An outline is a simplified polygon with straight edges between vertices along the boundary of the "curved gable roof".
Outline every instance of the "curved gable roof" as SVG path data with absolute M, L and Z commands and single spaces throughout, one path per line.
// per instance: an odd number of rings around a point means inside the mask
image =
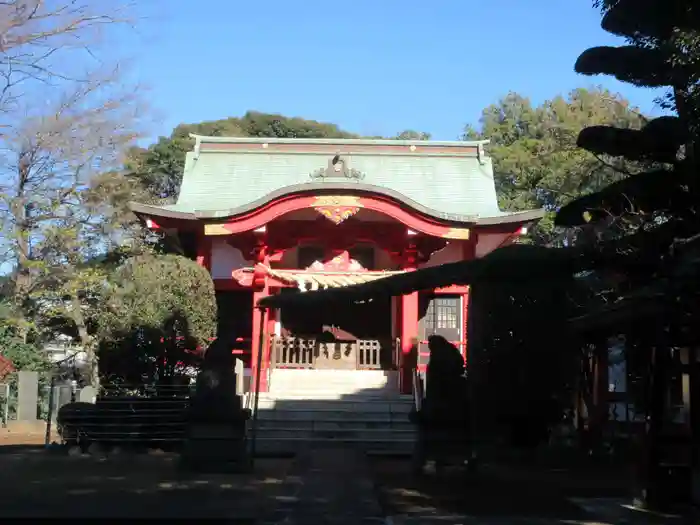
M 276 199 L 297 193 L 340 191 L 383 196 L 419 213 L 440 221 L 464 224 L 494 224 L 506 222 L 537 220 L 544 214 L 540 211 L 505 213 L 498 208 L 491 159 L 485 155 L 483 147 L 487 141 L 467 142 L 398 141 L 392 140 L 300 139 L 202 137 L 195 135 L 196 145 L 187 155 L 181 190 L 176 204 L 160 207 L 134 203 L 131 208 L 139 214 L 186 219 L 223 219 L 247 213 Z M 327 176 L 331 161 L 339 156 L 343 159 L 343 176 Z
M 470 225 L 481 225 L 485 226 L 513 222 L 526 222 L 538 220 L 544 215 L 543 210 L 532 210 L 520 212 L 500 212 L 496 215 L 487 217 L 449 213 L 427 207 L 394 190 L 363 183 L 341 182 L 325 182 L 321 183 L 306 183 L 289 186 L 275 190 L 254 201 L 234 208 L 195 210 L 181 209 L 180 205 L 158 206 L 135 203 L 131 203 L 131 209 L 137 214 L 157 216 L 183 220 L 221 220 L 251 214 L 256 210 L 279 200 L 297 195 L 302 196 L 311 194 L 320 195 L 333 193 L 347 195 L 367 195 L 384 197 L 403 207 L 435 220 L 449 224 Z

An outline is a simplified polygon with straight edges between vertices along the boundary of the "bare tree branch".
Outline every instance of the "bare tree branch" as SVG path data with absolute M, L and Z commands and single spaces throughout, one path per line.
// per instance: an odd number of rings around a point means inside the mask
M 82 80 L 82 75 L 75 68 L 75 57 L 69 55 L 82 51 L 86 56 L 96 58 L 94 48 L 99 45 L 103 33 L 112 26 L 132 24 L 133 20 L 130 15 L 135 4 L 131 1 L 113 0 L 2 0 L 0 4 L 0 114 L 10 111 L 24 94 L 20 88 L 28 82 L 48 83 L 64 80 Z

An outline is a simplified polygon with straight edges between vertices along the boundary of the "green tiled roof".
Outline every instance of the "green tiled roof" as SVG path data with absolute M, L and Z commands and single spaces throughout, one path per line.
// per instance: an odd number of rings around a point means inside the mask
M 438 211 L 445 216 L 471 217 L 475 219 L 511 215 L 498 209 L 491 159 L 483 153 L 483 142 L 442 142 L 290 139 L 212 138 L 195 136 L 197 144 L 194 151 L 187 154 L 181 190 L 176 204 L 162 207 L 168 211 L 186 213 L 204 213 L 213 217 L 223 217 L 231 210 L 245 207 L 287 187 L 294 186 L 296 191 L 317 190 L 320 185 L 339 183 L 346 186 L 354 181 L 347 179 L 313 179 L 310 174 L 327 169 L 331 157 L 326 146 L 324 152 L 295 151 L 294 146 L 334 145 L 350 167 L 364 176 L 358 185 L 382 188 L 394 195 L 399 195 L 427 209 Z M 367 146 L 407 146 L 399 152 L 367 149 Z M 236 150 L 211 149 L 210 144 L 237 144 Z M 278 144 L 286 146 L 284 150 L 266 151 L 264 144 Z M 425 153 L 424 146 L 435 146 L 434 152 Z M 471 146 L 471 152 L 464 153 L 464 146 Z M 413 152 L 412 144 L 424 152 Z M 452 147 L 455 152 L 444 153 Z

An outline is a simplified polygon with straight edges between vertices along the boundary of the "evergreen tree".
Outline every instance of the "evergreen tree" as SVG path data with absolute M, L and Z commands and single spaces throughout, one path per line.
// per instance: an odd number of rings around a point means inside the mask
M 628 233 L 624 249 L 616 243 L 611 246 L 639 263 L 635 272 L 617 281 L 614 291 L 616 301 L 581 318 L 581 328 L 589 333 L 625 335 L 631 360 L 644 380 L 647 418 L 644 462 L 642 472 L 643 503 L 649 506 L 659 506 L 678 496 L 663 477 L 665 470 L 661 468 L 664 452 L 661 430 L 668 417 L 666 409 L 671 362 L 671 348 L 693 347 L 698 345 L 698 280 L 700 272 L 700 222 L 697 209 L 700 186 L 697 175 L 697 148 L 700 119 L 697 88 L 698 78 L 700 7 L 690 0 L 676 0 L 669 3 L 658 0 L 606 0 L 598 3 L 604 12 L 602 27 L 607 31 L 627 39 L 627 45 L 616 47 L 596 47 L 586 50 L 576 61 L 575 71 L 589 75 L 606 74 L 637 86 L 669 89 L 661 104 L 677 113 L 651 120 L 640 131 L 612 126 L 594 126 L 584 129 L 578 136 L 577 145 L 597 155 L 609 155 L 641 163 L 641 169 L 597 192 L 575 200 L 559 210 L 554 224 L 569 227 L 600 223 L 623 224 Z M 691 424 L 697 433 L 698 421 L 697 407 L 692 407 Z M 606 267 L 597 269 L 604 274 Z

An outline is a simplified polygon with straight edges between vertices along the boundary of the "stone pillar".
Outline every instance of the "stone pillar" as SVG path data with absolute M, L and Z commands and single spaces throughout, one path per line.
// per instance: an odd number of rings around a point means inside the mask
M 244 383 L 244 379 L 245 369 L 244 362 L 240 359 L 236 357 L 234 369 L 236 386 L 236 393 L 238 396 L 242 396 L 245 390 Z
M 28 422 L 33 422 L 37 421 L 38 405 L 39 398 L 38 394 L 39 380 L 39 376 L 38 372 L 26 371 L 19 371 L 18 376 L 17 407 L 17 421 Z
M 235 374 L 235 359 L 232 355 L 230 341 L 217 339 L 210 345 L 205 354 L 204 361 L 197 378 L 196 392 L 192 398 L 188 416 L 187 434 L 182 455 L 182 466 L 189 470 L 204 472 L 222 473 L 246 471 L 250 465 L 247 449 L 246 436 L 246 422 L 250 417 L 250 411 L 242 409 L 241 396 L 237 394 L 237 382 Z

